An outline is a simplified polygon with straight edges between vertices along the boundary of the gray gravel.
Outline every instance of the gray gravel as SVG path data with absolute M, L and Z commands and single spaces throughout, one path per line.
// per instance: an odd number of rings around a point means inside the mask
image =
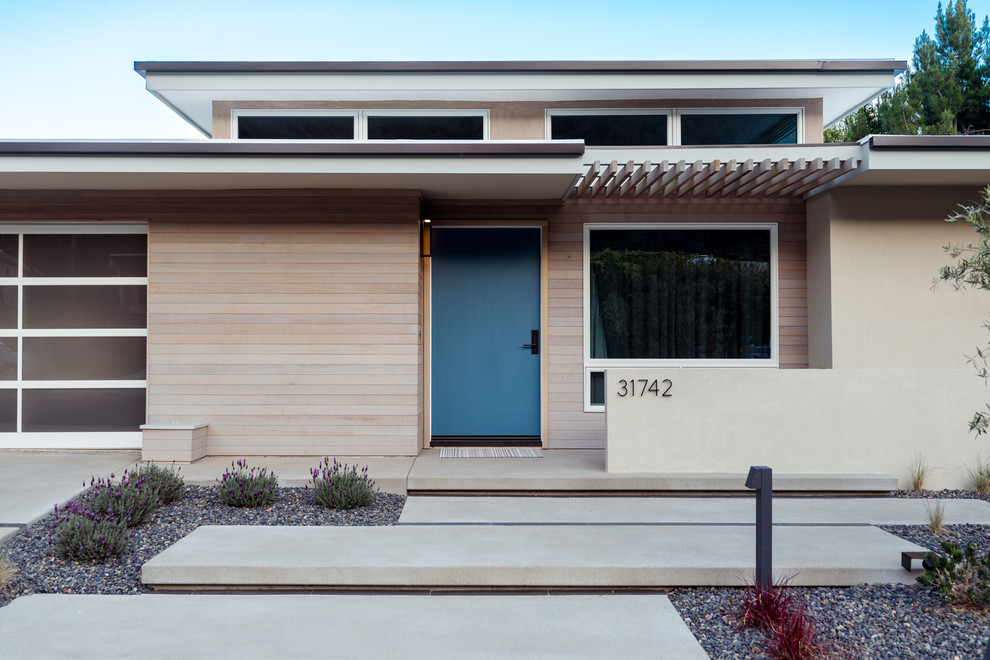
M 823 638 L 832 642 L 839 652 L 834 657 L 901 660 L 909 658 L 979 660 L 990 639 L 990 612 L 953 608 L 930 587 L 922 585 L 864 585 L 847 588 L 793 588 L 817 626 Z M 766 641 L 759 632 L 742 627 L 740 616 L 742 589 L 726 588 L 675 589 L 669 597 L 701 644 L 713 659 L 765 659 Z M 951 541 L 958 544 L 975 543 L 981 553 L 990 552 L 990 525 L 947 525 L 944 534 L 936 536 L 925 526 L 881 526 L 884 530 L 934 551 L 940 551 L 940 541 Z M 969 491 L 898 491 L 895 496 L 904 498 L 975 499 L 990 500 L 990 496 Z
M 9 558 L 20 570 L 13 584 L 0 593 L 0 607 L 19 596 L 35 593 L 130 594 L 144 593 L 146 589 L 139 579 L 141 565 L 201 525 L 391 525 L 396 523 L 404 505 L 405 496 L 376 492 L 372 504 L 363 508 L 341 511 L 328 510 L 315 503 L 311 491 L 300 488 L 279 488 L 276 501 L 269 506 L 254 508 L 237 508 L 224 505 L 219 499 L 216 486 L 186 486 L 181 500 L 160 508 L 151 521 L 133 528 L 127 549 L 118 557 L 102 562 L 79 562 L 57 558 L 51 552 L 50 538 L 55 516 L 49 515 L 22 531 L 7 543 Z
M 50 552 L 51 515 L 19 533 L 8 545 L 11 560 L 20 567 L 20 577 L 0 597 L 0 607 L 19 595 L 34 593 L 88 593 L 125 594 L 145 592 L 139 578 L 140 565 L 202 524 L 309 525 L 389 525 L 397 522 L 406 498 L 377 492 L 371 507 L 337 513 L 314 504 L 311 492 L 296 488 L 281 488 L 275 504 L 257 509 L 237 509 L 220 504 L 215 487 L 188 486 L 182 500 L 159 510 L 152 521 L 135 529 L 128 549 L 118 558 L 99 563 L 83 563 L 57 559 Z M 825 639 L 831 640 L 847 657 L 868 659 L 941 658 L 967 660 L 980 658 L 990 635 L 990 613 L 950 608 L 931 588 L 921 585 L 861 585 L 849 588 L 794 588 Z M 759 632 L 741 627 L 739 606 L 742 590 L 731 588 L 694 588 L 673 590 L 669 597 L 711 658 L 765 658 L 766 642 Z M 977 543 L 981 552 L 990 552 L 990 525 L 952 525 L 938 538 L 922 526 L 884 526 L 887 531 L 936 551 L 940 540 Z M 970 491 L 906 492 L 894 493 L 899 497 L 924 497 L 948 499 L 961 496 L 990 499 Z

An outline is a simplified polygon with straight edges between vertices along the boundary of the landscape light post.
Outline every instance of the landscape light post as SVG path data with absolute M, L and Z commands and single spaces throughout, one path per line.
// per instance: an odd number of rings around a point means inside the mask
M 772 583 L 772 471 L 770 467 L 764 466 L 751 466 L 745 486 L 756 491 L 756 581 L 764 590 L 770 590 Z

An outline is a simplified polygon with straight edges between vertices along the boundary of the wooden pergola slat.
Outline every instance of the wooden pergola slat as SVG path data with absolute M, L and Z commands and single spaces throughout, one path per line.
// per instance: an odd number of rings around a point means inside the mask
M 655 164 L 648 160 L 638 164 L 633 159 L 620 166 L 616 160 L 603 165 L 599 160 L 592 163 L 585 174 L 579 177 L 572 191 L 576 199 L 596 198 L 627 199 L 646 197 L 798 197 L 857 168 L 860 162 L 854 158 L 844 160 L 837 158 L 826 161 L 819 157 L 809 161 L 803 158 L 792 162 L 785 158 L 775 160 L 767 158 L 755 164 L 752 158 L 740 163 L 734 159 L 724 164 L 716 158 L 708 162 L 700 160 L 690 163 L 681 160 L 674 163 L 667 161 Z

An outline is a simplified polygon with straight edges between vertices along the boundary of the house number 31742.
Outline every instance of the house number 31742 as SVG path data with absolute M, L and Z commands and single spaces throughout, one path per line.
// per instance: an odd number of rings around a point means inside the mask
M 640 379 L 634 380 L 619 380 L 617 395 L 620 397 L 633 396 L 643 397 L 649 395 L 661 397 L 671 397 L 672 381 L 669 379 L 658 380 Z

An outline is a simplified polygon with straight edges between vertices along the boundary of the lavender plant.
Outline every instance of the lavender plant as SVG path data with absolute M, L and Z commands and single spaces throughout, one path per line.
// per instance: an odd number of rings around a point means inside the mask
M 113 473 L 108 479 L 91 477 L 89 490 L 82 494 L 78 500 L 67 503 L 66 512 L 73 513 L 76 508 L 94 513 L 97 519 L 111 518 L 128 527 L 132 527 L 151 519 L 160 504 L 160 495 L 150 477 L 140 476 L 135 472 L 125 471 L 119 482 L 115 483 Z
M 325 457 L 318 467 L 310 469 L 315 501 L 325 507 L 335 509 L 348 509 L 366 506 L 371 503 L 376 488 L 373 480 L 369 478 L 367 465 L 359 472 L 357 467 L 339 463 L 335 457 L 331 466 L 329 457 Z
M 230 465 L 219 480 L 219 493 L 221 501 L 230 506 L 239 507 L 251 507 L 264 506 L 274 501 L 276 495 L 277 477 L 274 473 L 267 472 L 267 468 L 249 468 L 246 460 L 240 459 Z
M 53 545 L 55 554 L 63 558 L 83 561 L 102 560 L 119 555 L 126 547 L 129 536 L 127 524 L 108 513 L 102 516 L 88 509 L 79 501 L 71 501 L 60 514 L 57 505 L 55 510 L 56 522 L 54 534 L 50 541 Z
M 170 467 L 164 467 L 153 463 L 149 463 L 138 468 L 135 473 L 138 477 L 149 479 L 153 488 L 158 492 L 160 503 L 163 505 L 172 503 L 180 499 L 184 490 L 184 481 L 180 473 L 181 468 L 175 468 L 174 464 Z

